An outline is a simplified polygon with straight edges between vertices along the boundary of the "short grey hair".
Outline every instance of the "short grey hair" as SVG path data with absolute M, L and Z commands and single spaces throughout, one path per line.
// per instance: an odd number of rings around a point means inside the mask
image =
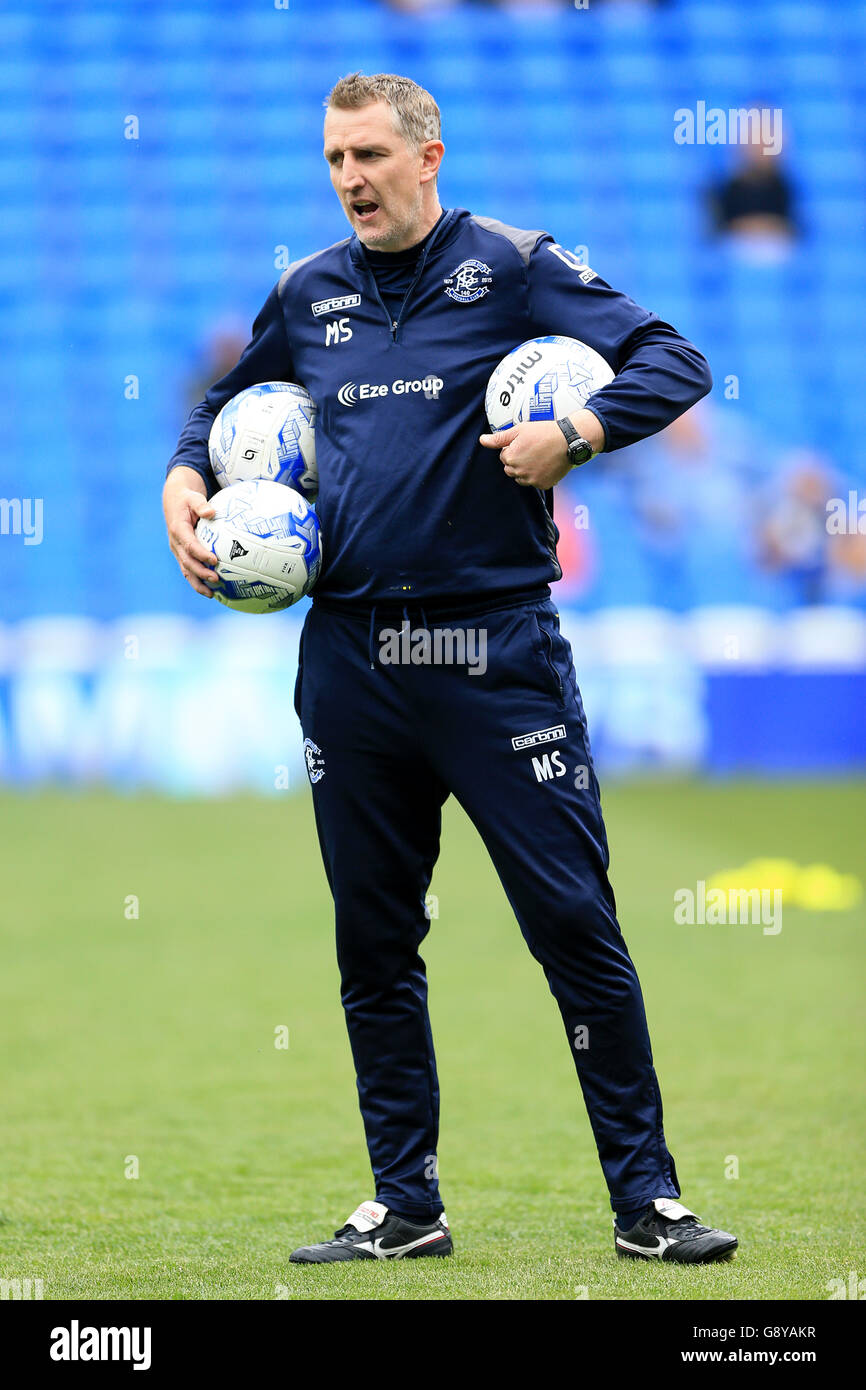
M 441 139 L 441 117 L 439 109 L 431 94 L 410 79 L 399 75 L 382 73 L 370 75 L 355 72 L 340 79 L 328 95 L 325 106 L 337 109 L 359 109 L 378 101 L 385 101 L 391 109 L 394 125 L 409 145 L 418 150 L 425 141 Z

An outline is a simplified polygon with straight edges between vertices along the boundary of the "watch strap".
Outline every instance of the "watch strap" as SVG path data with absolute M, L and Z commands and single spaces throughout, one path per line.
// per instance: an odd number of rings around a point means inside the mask
M 562 417 L 556 421 L 565 438 L 568 445 L 580 438 L 578 432 L 568 417 Z
M 581 436 L 568 417 L 561 417 L 556 422 L 565 438 L 572 466 L 576 466 L 593 457 L 594 452 L 590 443 Z M 574 457 L 579 451 L 585 455 L 578 459 Z M 580 450 L 578 445 L 586 447 Z

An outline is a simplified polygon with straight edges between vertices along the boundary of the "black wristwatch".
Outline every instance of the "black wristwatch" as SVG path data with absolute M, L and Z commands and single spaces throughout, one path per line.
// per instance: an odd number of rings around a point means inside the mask
M 595 452 L 592 445 L 579 434 L 568 417 L 563 417 L 556 421 L 566 439 L 569 461 L 572 466 L 578 466 L 589 460 Z

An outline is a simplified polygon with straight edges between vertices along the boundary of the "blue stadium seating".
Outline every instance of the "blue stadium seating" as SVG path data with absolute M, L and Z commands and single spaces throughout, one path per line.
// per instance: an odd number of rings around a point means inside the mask
M 161 476 L 184 415 L 187 382 L 200 368 L 210 329 L 232 312 L 251 320 L 275 278 L 275 247 L 299 257 L 345 234 L 319 151 L 322 99 L 337 75 L 355 67 L 409 72 L 439 95 L 448 155 L 442 182 L 443 200 L 553 232 L 567 245 L 586 245 L 595 268 L 698 340 L 720 381 L 735 372 L 751 419 L 780 446 L 829 442 L 839 471 L 865 485 L 866 394 L 861 385 L 866 314 L 866 141 L 861 120 L 866 88 L 866 9 L 852 0 L 768 0 L 757 21 L 752 0 L 680 0 L 657 8 L 607 5 L 531 13 L 470 4 L 443 14 L 400 15 L 371 0 L 293 0 L 286 11 L 256 0 L 150 0 L 145 6 L 7 0 L 0 17 L 0 304 L 7 349 L 1 392 L 9 427 L 0 472 L 0 496 L 19 495 L 24 460 L 46 496 L 46 538 L 41 548 L 4 547 L 3 618 L 82 610 L 102 619 L 138 610 L 198 610 L 176 578 L 158 524 Z M 704 193 L 731 163 L 727 148 L 678 146 L 673 140 L 674 112 L 699 100 L 726 108 L 760 102 L 783 109 L 786 163 L 797 184 L 804 235 L 792 265 L 749 267 L 724 251 L 709 233 Z M 590 606 L 664 601 L 640 544 L 624 544 L 622 510 L 600 482 L 595 525 L 616 538 L 615 557 L 580 601 Z M 697 601 L 789 602 L 781 585 L 720 553 L 712 563 L 686 556 Z M 133 373 L 141 382 L 139 401 L 125 401 L 122 382 Z M 128 115 L 139 118 L 139 139 L 123 138 Z

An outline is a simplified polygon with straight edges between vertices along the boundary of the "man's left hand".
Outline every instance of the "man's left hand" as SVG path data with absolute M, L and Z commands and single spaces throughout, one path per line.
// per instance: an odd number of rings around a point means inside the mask
M 480 435 L 480 442 L 484 447 L 501 450 L 500 457 L 505 474 L 522 486 L 530 486 L 545 490 L 550 489 L 571 470 L 564 434 L 555 421 L 519 423 L 505 430 Z M 589 417 L 601 437 L 598 441 L 589 434 L 585 436 L 594 447 L 603 447 L 603 432 L 596 416 Z M 581 411 L 580 416 L 585 418 L 589 413 Z

